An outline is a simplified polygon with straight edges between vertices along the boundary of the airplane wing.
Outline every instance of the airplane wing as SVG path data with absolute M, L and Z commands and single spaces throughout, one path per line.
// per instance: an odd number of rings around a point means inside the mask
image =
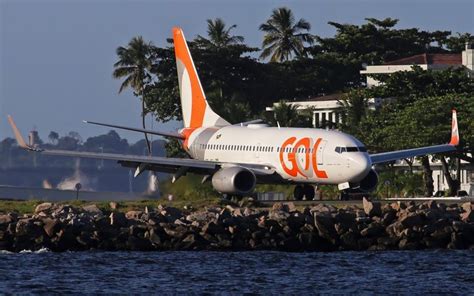
M 372 164 L 376 164 L 388 162 L 417 156 L 454 151 L 458 148 L 455 147 L 459 144 L 459 136 L 457 119 L 456 110 L 452 110 L 452 122 L 451 139 L 449 143 L 447 144 L 432 146 L 403 150 L 373 154 L 370 155 L 371 160 Z
M 233 163 L 223 163 L 212 161 L 207 161 L 192 159 L 143 156 L 122 154 L 86 152 L 62 150 L 47 150 L 29 146 L 24 140 L 10 115 L 8 117 L 9 122 L 13 130 L 18 145 L 25 150 L 31 151 L 46 155 L 72 157 L 76 157 L 97 159 L 114 160 L 125 167 L 136 168 L 135 177 L 142 173 L 143 171 L 148 170 L 171 173 L 177 173 L 178 177 L 183 175 L 188 172 L 203 174 L 212 174 L 222 167 L 229 166 L 240 166 L 250 170 L 257 176 L 268 176 L 275 173 L 275 169 L 267 166 Z
M 146 133 L 147 134 L 153 134 L 167 137 L 171 137 L 180 139 L 184 139 L 184 136 L 178 133 L 170 132 L 166 132 L 150 130 L 145 129 L 128 127 L 117 125 L 102 123 L 84 120 L 83 122 L 86 123 L 102 126 L 110 127 L 120 129 L 133 131 Z

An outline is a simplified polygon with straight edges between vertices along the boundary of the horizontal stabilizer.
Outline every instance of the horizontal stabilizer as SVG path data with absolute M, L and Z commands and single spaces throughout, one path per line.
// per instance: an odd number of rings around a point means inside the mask
M 138 128 L 128 127 L 96 122 L 83 120 L 85 121 L 82 122 L 101 126 L 103 126 L 110 127 L 120 129 L 133 131 L 140 132 L 148 134 L 160 135 L 161 136 L 170 137 L 179 139 L 183 139 L 186 138 L 182 135 L 176 132 L 165 132 L 150 130 Z

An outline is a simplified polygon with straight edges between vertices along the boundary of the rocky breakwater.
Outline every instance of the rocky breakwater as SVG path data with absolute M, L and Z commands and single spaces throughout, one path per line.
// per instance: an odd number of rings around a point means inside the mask
M 21 216 L 14 213 L 0 215 L 0 249 L 12 251 L 47 249 L 54 251 L 110 250 L 250 250 L 313 251 L 362 250 L 396 250 L 446 248 L 453 249 L 474 249 L 474 204 L 447 205 L 433 201 L 417 205 L 413 203 L 395 203 L 382 206 L 378 203 L 364 200 L 363 205 L 340 208 L 322 204 L 298 210 L 293 203 L 277 203 L 270 209 L 260 209 L 244 207 L 210 207 L 205 210 L 193 211 L 161 206 L 151 210 L 122 212 L 116 210 L 104 211 L 93 205 L 81 207 L 44 203 L 37 206 L 34 214 Z

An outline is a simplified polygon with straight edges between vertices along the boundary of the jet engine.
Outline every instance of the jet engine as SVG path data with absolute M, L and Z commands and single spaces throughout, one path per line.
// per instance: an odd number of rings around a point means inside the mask
M 378 175 L 375 170 L 371 169 L 365 178 L 360 181 L 359 186 L 360 190 L 367 192 L 369 192 L 375 189 L 377 185 L 378 181 Z
M 216 172 L 212 177 L 212 184 L 214 188 L 218 191 L 222 193 L 231 194 L 244 194 L 252 192 L 254 190 L 256 183 L 256 178 L 255 174 L 251 171 L 247 169 L 242 167 L 235 166 L 233 167 L 229 167 L 223 168 Z

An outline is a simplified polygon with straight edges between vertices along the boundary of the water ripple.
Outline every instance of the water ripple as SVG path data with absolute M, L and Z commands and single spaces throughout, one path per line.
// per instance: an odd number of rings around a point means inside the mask
M 0 252 L 0 293 L 44 293 L 77 294 L 115 293 L 204 294 L 224 294 L 228 295 L 255 294 L 294 294 L 298 293 L 313 294 L 317 293 L 378 295 L 382 293 L 395 294 L 419 294 L 424 293 L 469 295 L 474 293 L 474 251 L 421 251 L 308 253 L 258 252 L 81 252 L 53 253 L 43 250 L 38 252 L 20 254 Z

